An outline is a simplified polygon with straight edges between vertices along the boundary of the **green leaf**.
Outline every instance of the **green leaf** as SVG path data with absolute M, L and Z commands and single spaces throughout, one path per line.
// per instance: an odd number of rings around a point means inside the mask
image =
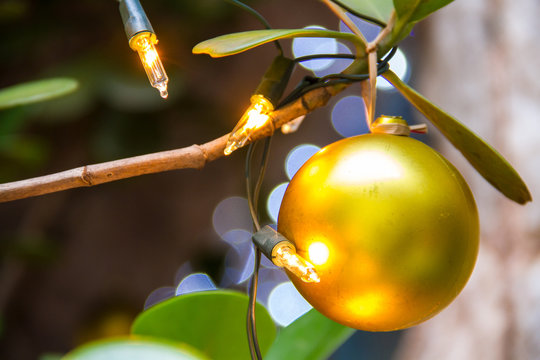
M 192 50 L 194 54 L 207 54 L 213 57 L 221 57 L 233 55 L 240 53 L 275 40 L 299 37 L 323 37 L 338 38 L 351 41 L 358 45 L 362 45 L 361 49 L 363 50 L 365 46 L 359 43 L 360 40 L 353 34 L 343 33 L 335 31 L 318 29 L 272 29 L 270 30 L 259 30 L 236 33 L 224 35 L 204 41 L 196 45 Z
M 69 78 L 52 78 L 24 83 L 8 87 L 0 90 L 0 110 L 17 106 L 22 105 L 30 104 L 47 100 L 68 94 L 76 90 L 78 86 L 78 82 L 76 80 Z
M 394 8 L 393 1 L 391 0 L 332 0 L 337 4 L 342 7 L 346 10 L 352 13 L 356 13 L 360 15 L 367 20 L 373 19 L 377 23 L 386 24 L 390 17 L 391 13 Z
M 477 171 L 491 184 L 503 194 L 510 199 L 520 204 L 524 204 L 532 199 L 531 195 L 526 185 L 519 175 L 505 159 L 494 149 L 461 123 L 437 107 L 421 95 L 399 79 L 398 76 L 389 70 L 382 75 L 397 88 L 408 101 L 413 105 L 440 130 L 443 135 L 457 148 Z
M 248 305 L 248 297 L 241 293 L 230 291 L 207 291 L 182 295 L 163 302 L 145 311 L 136 318 L 132 328 L 132 334 L 145 335 L 186 343 L 198 349 L 214 360 L 225 359 L 248 359 L 250 355 L 246 332 L 246 316 Z M 276 328 L 266 309 L 262 305 L 257 304 L 256 312 L 258 339 L 262 354 L 266 353 L 276 335 Z
M 86 344 L 74 350 L 66 355 L 62 360 L 153 360 L 157 359 L 162 360 L 205 360 L 207 358 L 194 349 L 184 344 L 179 344 L 161 340 L 145 338 L 118 338 L 120 339 L 98 341 Z
M 281 330 L 278 336 L 265 357 L 265 360 L 309 360 L 326 359 L 357 330 L 349 328 L 335 322 L 327 318 L 314 309 L 312 309 L 287 327 Z
M 445 6 L 452 2 L 454 0 L 393 0 L 394 5 L 398 18 L 407 18 L 406 22 L 411 23 L 416 22 L 426 17 L 432 13 Z

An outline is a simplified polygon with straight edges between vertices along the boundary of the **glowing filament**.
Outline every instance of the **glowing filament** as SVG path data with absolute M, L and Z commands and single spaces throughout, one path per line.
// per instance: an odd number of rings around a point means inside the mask
M 276 245 L 272 252 L 272 260 L 277 266 L 284 267 L 305 282 L 320 282 L 320 278 L 313 265 L 297 254 L 293 245 L 288 242 L 283 242 Z
M 130 46 L 139 54 L 142 63 L 151 85 L 157 89 L 160 93 L 161 97 L 167 98 L 168 94 L 167 90 L 168 78 L 155 47 L 157 40 L 155 35 L 149 32 L 145 32 L 136 35 L 130 42 Z
M 251 98 L 251 104 L 233 130 L 228 140 L 224 151 L 225 155 L 228 155 L 237 149 L 243 147 L 254 133 L 265 126 L 271 120 L 269 115 L 273 110 L 273 104 L 262 95 L 253 95 Z

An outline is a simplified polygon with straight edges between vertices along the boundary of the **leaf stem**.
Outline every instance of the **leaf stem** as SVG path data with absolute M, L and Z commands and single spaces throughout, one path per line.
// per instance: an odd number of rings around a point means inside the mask
M 354 22 L 348 17 L 345 10 L 331 1 L 329 0 L 322 0 L 322 1 L 340 20 L 344 22 L 344 24 L 364 43 L 364 49 L 367 45 L 367 41 L 362 33 L 358 28 Z

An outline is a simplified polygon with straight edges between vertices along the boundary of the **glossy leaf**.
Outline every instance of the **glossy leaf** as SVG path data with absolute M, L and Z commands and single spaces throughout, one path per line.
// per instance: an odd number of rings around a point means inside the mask
M 120 338 L 120 339 L 96 341 L 82 346 L 67 354 L 63 359 L 66 360 L 102 360 L 106 359 L 117 360 L 153 360 L 157 359 L 164 360 L 204 360 L 208 358 L 196 350 L 186 345 L 160 340 L 145 338 Z
M 390 17 L 391 13 L 394 8 L 393 1 L 391 0 L 341 0 L 337 1 L 333 1 L 348 11 L 353 13 L 357 13 L 368 20 L 371 19 L 377 20 L 374 22 L 382 23 L 386 24 Z
M 416 22 L 424 18 L 434 12 L 454 1 L 452 0 L 393 0 L 394 6 L 396 10 L 397 16 L 402 18 L 406 17 L 408 23 Z
M 176 341 L 188 344 L 198 349 L 214 360 L 225 359 L 246 359 L 250 357 L 246 331 L 246 313 L 248 305 L 248 297 L 241 293 L 230 291 L 205 291 L 205 292 L 185 294 L 165 301 L 145 311 L 136 318 L 132 328 L 132 333 L 139 335 L 144 335 Z M 264 307 L 258 303 L 256 312 L 257 320 L 257 330 L 261 352 L 265 354 L 275 337 L 276 333 L 275 325 Z
M 287 327 L 281 330 L 278 336 L 265 357 L 265 360 L 309 360 L 326 359 L 357 330 L 349 328 L 335 322 L 327 318 L 314 309 L 312 309 Z
M 78 86 L 78 82 L 76 80 L 69 78 L 51 78 L 53 79 L 48 79 L 29 82 L 11 86 L 0 90 L 0 110 L 26 104 L 30 104 L 47 100 L 62 96 L 70 93 L 76 90 Z
M 399 79 L 398 76 L 391 71 L 387 71 L 383 75 L 386 79 L 396 87 L 409 102 L 413 105 L 429 120 L 438 128 L 441 132 L 464 156 L 477 171 L 491 184 L 503 194 L 510 199 L 520 204 L 524 204 L 532 200 L 531 195 L 526 185 L 517 172 L 500 154 L 460 122 L 437 107 L 413 89 Z
M 352 34 L 338 32 L 329 30 L 315 29 L 272 29 L 270 30 L 259 30 L 236 33 L 224 35 L 204 41 L 196 45 L 192 50 L 194 54 L 207 54 L 213 57 L 221 57 L 233 55 L 276 40 L 288 38 L 305 37 L 323 37 L 338 38 L 358 43 L 359 39 Z

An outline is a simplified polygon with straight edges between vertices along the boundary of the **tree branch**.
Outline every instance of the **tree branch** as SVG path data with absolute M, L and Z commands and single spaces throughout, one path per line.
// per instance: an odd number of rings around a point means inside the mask
M 0 184 L 0 202 L 6 202 L 65 190 L 80 187 L 87 187 L 141 175 L 188 168 L 201 169 L 209 162 L 224 156 L 223 152 L 228 138 L 228 134 L 201 145 L 194 145 L 179 149 L 149 154 L 80 167 L 53 174 L 4 184 Z M 330 98 L 345 89 L 349 85 L 339 84 L 331 86 L 315 89 L 305 94 L 299 99 L 276 110 L 272 115 L 273 126 L 268 126 L 252 137 L 251 142 L 272 135 L 274 129 L 278 129 L 286 123 L 325 105 Z

